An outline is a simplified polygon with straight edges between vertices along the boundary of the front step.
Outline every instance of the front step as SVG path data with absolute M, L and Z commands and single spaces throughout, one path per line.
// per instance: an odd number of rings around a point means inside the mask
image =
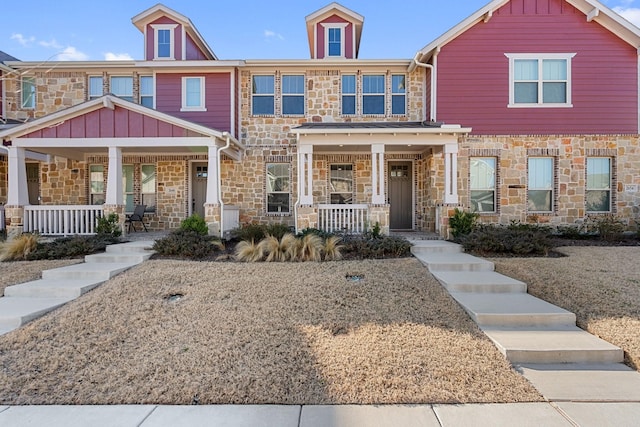
M 480 258 L 463 253 L 448 253 L 417 253 L 413 255 L 426 265 L 431 272 L 438 271 L 494 271 L 494 263 Z
M 452 297 L 457 300 L 475 322 L 480 326 L 519 327 L 574 327 L 576 319 L 575 314 L 525 293 L 498 293 L 494 294 L 464 293 L 452 293 Z
M 424 241 L 411 241 L 412 244 L 411 251 L 412 254 L 423 253 L 462 253 L 462 247 L 461 245 L 445 241 L 435 240 L 430 241 L 426 240 Z
M 152 253 L 129 252 L 130 253 L 123 252 L 121 253 L 116 252 L 112 253 L 101 253 L 89 255 L 85 255 L 85 262 L 90 263 L 134 263 L 138 264 L 143 262 L 149 259 L 152 255 Z
M 103 283 L 103 281 L 98 281 L 91 279 L 51 279 L 45 280 L 41 279 L 7 287 L 4 292 L 5 297 L 35 297 L 58 298 L 67 298 L 71 299 L 76 298 Z
M 483 331 L 495 344 L 512 364 L 557 364 L 574 363 L 597 364 L 611 364 L 623 362 L 623 351 L 619 348 L 584 331 L 576 326 L 572 327 L 543 329 L 482 327 Z
M 25 298 L 21 297 L 5 297 L 0 299 L 0 329 L 5 330 L 11 330 L 19 327 L 30 321 L 43 315 L 72 300 L 72 298 L 39 298 L 29 297 Z
M 63 280 L 68 279 L 87 279 L 99 281 L 105 281 L 130 268 L 138 263 L 95 263 L 85 264 L 87 263 L 68 266 L 50 270 L 46 270 L 42 272 L 42 279 L 59 279 Z
M 105 250 L 108 254 L 119 253 L 129 253 L 133 252 L 140 253 L 153 253 L 151 249 L 155 241 L 135 241 L 125 243 L 112 245 L 108 245 Z
M 525 283 L 492 271 L 457 272 L 445 271 L 435 271 L 431 274 L 450 292 L 494 293 L 524 293 L 528 290 Z

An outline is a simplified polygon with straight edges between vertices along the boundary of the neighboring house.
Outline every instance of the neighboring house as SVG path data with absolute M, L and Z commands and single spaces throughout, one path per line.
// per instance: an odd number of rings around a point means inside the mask
M 361 231 L 378 223 L 383 230 L 424 230 L 447 234 L 447 218 L 455 206 L 477 210 L 486 222 L 539 221 L 557 224 L 573 223 L 589 215 L 614 214 L 627 219 L 637 216 L 640 175 L 638 64 L 640 30 L 594 0 L 495 0 L 406 60 L 358 60 L 364 17 L 334 2 L 306 17 L 310 59 L 225 61 L 217 58 L 189 19 L 160 4 L 132 18 L 144 36 L 145 58 L 140 61 L 58 63 L 53 71 L 47 64 L 13 61 L 5 63 L 16 76 L 5 81 L 7 117 L 28 122 L 0 132 L 8 151 L 9 189 L 5 198 L 11 228 L 63 233 L 75 232 L 97 214 L 129 212 L 138 204 L 147 204 L 149 221 L 153 229 L 173 229 L 192 212 L 203 215 L 215 235 L 242 222 L 283 222 L 300 229 L 315 227 L 328 230 Z

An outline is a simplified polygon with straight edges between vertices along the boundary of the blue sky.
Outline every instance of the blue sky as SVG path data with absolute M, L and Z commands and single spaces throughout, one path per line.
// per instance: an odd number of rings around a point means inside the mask
M 142 59 L 143 35 L 131 23 L 132 17 L 156 4 L 156 0 L 112 0 L 105 2 L 78 0 L 32 0 L 5 2 L 2 8 L 3 19 L 0 28 L 0 50 L 26 61 Z M 163 4 L 190 18 L 219 59 L 305 59 L 309 57 L 304 17 L 329 4 L 332 0 L 203 0 L 162 0 Z M 392 3 L 367 0 L 340 0 L 339 3 L 365 17 L 360 53 L 361 59 L 378 59 L 411 58 L 421 48 L 489 2 L 489 0 L 397 0 Z M 620 13 L 633 23 L 640 26 L 640 0 L 602 0 L 604 4 Z

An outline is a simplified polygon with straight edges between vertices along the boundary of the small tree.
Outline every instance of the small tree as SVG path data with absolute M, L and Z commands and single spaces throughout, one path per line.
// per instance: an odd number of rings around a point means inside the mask
M 463 236 L 470 234 L 474 229 L 479 216 L 480 215 L 476 212 L 465 211 L 455 208 L 454 215 L 449 218 L 449 226 L 450 226 L 452 235 L 455 240 Z

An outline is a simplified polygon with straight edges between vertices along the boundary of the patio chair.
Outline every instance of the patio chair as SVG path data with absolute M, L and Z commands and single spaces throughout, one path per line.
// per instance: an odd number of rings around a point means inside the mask
M 134 222 L 138 222 L 142 224 L 145 232 L 149 232 L 148 231 L 144 222 L 144 213 L 147 205 L 136 205 L 133 213 L 126 215 L 125 224 L 128 224 L 128 232 L 131 233 L 131 227 L 135 231 L 137 231 Z

